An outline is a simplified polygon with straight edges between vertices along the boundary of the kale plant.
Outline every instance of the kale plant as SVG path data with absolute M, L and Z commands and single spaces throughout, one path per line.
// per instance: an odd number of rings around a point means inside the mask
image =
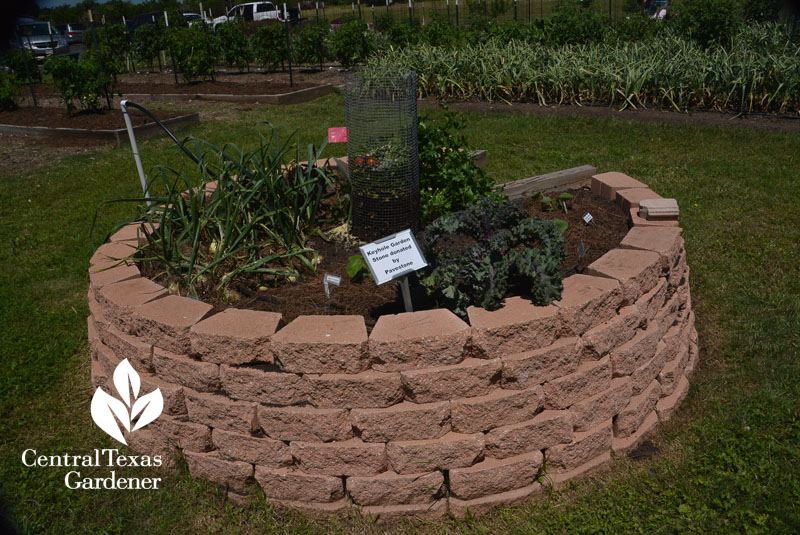
M 515 203 L 510 203 L 496 197 L 485 197 L 461 211 L 439 218 L 426 228 L 423 243 L 428 265 L 421 280 L 429 295 L 433 295 L 443 304 L 460 316 L 465 318 L 468 306 L 475 305 L 491 310 L 499 308 L 509 289 L 513 286 L 531 297 L 534 303 L 544 306 L 561 297 L 562 285 L 560 266 L 565 257 L 563 234 L 553 222 L 531 218 Z

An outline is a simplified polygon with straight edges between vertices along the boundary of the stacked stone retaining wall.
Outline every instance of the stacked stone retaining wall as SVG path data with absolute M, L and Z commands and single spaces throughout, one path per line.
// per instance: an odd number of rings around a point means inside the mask
M 222 484 L 233 498 L 242 498 L 253 484 L 260 486 L 269 500 L 317 514 L 344 512 L 351 508 L 388 520 L 410 515 L 427 518 L 481 512 L 496 505 L 524 501 L 541 491 L 545 478 L 557 484 L 590 471 L 635 448 L 643 437 L 671 415 L 685 395 L 699 355 L 684 244 L 677 221 L 646 221 L 635 215 L 639 200 L 659 197 L 643 184 L 618 173 L 606 173 L 592 178 L 594 192 L 631 210 L 631 229 L 620 245 L 590 265 L 586 272 L 565 278 L 562 299 L 549 306 L 536 306 L 518 297 L 509 298 L 499 311 L 470 308 L 467 322 L 444 309 L 382 316 L 369 335 L 361 316 L 302 316 L 284 326 L 278 313 L 231 309 L 215 314 L 208 303 L 169 294 L 165 288 L 141 276 L 136 266 L 116 262 L 136 247 L 136 227 L 123 228 L 91 258 L 88 329 L 92 358 L 92 384 L 115 394 L 109 379 L 119 361 L 127 358 L 141 376 L 143 393 L 160 388 L 164 398 L 164 414 L 146 427 L 126 436 L 133 450 L 151 454 L 180 448 L 191 474 Z

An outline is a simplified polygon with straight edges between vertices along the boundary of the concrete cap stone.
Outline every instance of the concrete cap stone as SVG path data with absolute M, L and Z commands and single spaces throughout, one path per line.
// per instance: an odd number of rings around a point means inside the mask
M 89 271 L 90 284 L 94 291 L 97 291 L 106 285 L 115 283 L 140 277 L 140 272 L 137 266 L 123 263 L 115 266 L 112 264 L 105 266 L 100 265 L 92 266 Z
M 155 302 L 144 303 L 136 309 L 136 316 L 171 327 L 177 330 L 188 329 L 192 326 L 206 317 L 213 310 L 212 306 L 196 299 L 174 295 L 169 295 Z
M 521 324 L 528 321 L 552 318 L 558 313 L 558 309 L 552 305 L 546 306 L 537 306 L 528 300 L 521 297 L 516 296 L 504 299 L 502 308 L 492 311 L 473 306 L 468 308 L 468 315 L 470 323 L 474 328 L 485 329 L 496 329 L 511 325 Z
M 579 335 L 597 325 L 614 317 L 621 303 L 622 297 L 619 283 L 612 279 L 581 274 L 576 274 L 563 279 L 563 291 L 559 300 L 552 303 L 559 308 L 559 313 L 565 330 L 572 335 Z
M 270 341 L 273 357 L 285 371 L 300 373 L 356 373 L 366 370 L 369 366 L 369 356 L 367 352 L 368 337 L 363 317 L 352 315 L 332 315 L 330 316 L 300 316 L 272 336 Z
M 137 222 L 126 225 L 121 228 L 114 234 L 110 238 L 110 242 L 116 242 L 133 241 L 137 243 L 141 242 L 144 238 L 141 234 L 141 227 L 142 223 Z
M 600 174 L 593 176 L 591 181 L 592 193 L 607 200 L 614 201 L 617 191 L 624 189 L 635 188 L 647 188 L 647 185 L 622 173 L 616 172 L 609 172 Z
M 271 363 L 273 360 L 267 346 L 269 337 L 275 333 L 282 322 L 281 314 L 272 312 L 228 308 L 201 321 L 191 327 L 190 340 L 192 352 L 199 355 L 204 360 L 217 363 L 238 364 L 253 362 L 262 362 Z
M 644 199 L 639 202 L 639 216 L 649 220 L 677 220 L 679 217 L 679 207 L 676 199 L 671 198 L 667 199 Z
M 121 241 L 106 243 L 98 247 L 90 259 L 89 264 L 96 267 L 105 267 L 119 263 L 123 260 L 123 263 L 133 263 L 126 259 L 136 252 L 138 244 L 135 240 L 129 240 L 127 241 Z
M 620 244 L 620 248 L 644 250 L 657 252 L 662 256 L 662 267 L 670 267 L 676 258 L 678 257 L 683 246 L 683 241 L 681 237 L 682 231 L 681 227 L 633 227 L 628 233 Z
M 161 298 L 167 295 L 167 291 L 164 287 L 145 278 L 140 277 L 138 278 L 107 285 L 100 289 L 96 294 L 99 301 L 104 305 L 107 303 L 120 308 L 132 308 Z
M 629 210 L 631 225 L 634 227 L 678 227 L 678 220 L 648 220 L 643 218 L 638 215 L 639 207 L 634 207 Z
M 658 276 L 661 266 L 661 257 L 657 252 L 629 249 L 612 249 L 587 267 L 586 273 L 595 276 L 612 278 L 618 280 L 622 286 L 624 300 L 628 304 L 633 304 L 640 296 L 653 288 L 658 283 Z
M 558 314 L 560 309 L 552 305 L 544 306 L 536 306 L 529 301 L 520 297 L 512 297 L 505 300 L 503 308 L 491 312 L 477 307 L 468 307 L 468 314 L 472 329 L 472 344 L 477 356 L 485 358 L 495 358 L 510 354 L 548 346 L 555 341 L 561 331 L 561 321 Z
M 647 199 L 661 199 L 662 197 L 651 190 L 647 188 L 632 188 L 617 191 L 615 201 L 624 211 L 629 211 L 633 208 L 638 208 L 640 201 Z

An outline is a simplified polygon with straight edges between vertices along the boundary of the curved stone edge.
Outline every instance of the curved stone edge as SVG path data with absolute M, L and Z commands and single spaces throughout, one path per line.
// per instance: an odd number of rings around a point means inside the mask
M 540 492 L 541 474 L 556 485 L 609 463 L 612 452 L 625 455 L 661 422 L 669 418 L 685 395 L 699 355 L 683 240 L 679 226 L 639 224 L 634 219 L 623 243 L 591 265 L 585 274 L 565 278 L 561 301 L 539 308 L 520 298 L 510 298 L 499 311 L 470 308 L 468 324 L 444 309 L 381 317 L 369 337 L 360 317 L 307 316 L 283 326 L 278 314 L 231 309 L 213 316 L 207 304 L 171 295 L 164 288 L 144 278 L 123 257 L 138 241 L 136 225 L 123 227 L 91 259 L 88 329 L 92 358 L 92 383 L 113 393 L 109 380 L 117 363 L 126 357 L 141 375 L 144 393 L 160 387 L 166 402 L 163 416 L 127 438 L 132 448 L 145 454 L 180 448 L 192 474 L 215 481 L 240 497 L 258 483 L 271 501 L 325 516 L 355 508 L 374 518 L 390 520 L 405 516 L 425 518 L 483 512 L 497 505 L 521 502 Z M 652 198 L 645 191 L 627 198 Z

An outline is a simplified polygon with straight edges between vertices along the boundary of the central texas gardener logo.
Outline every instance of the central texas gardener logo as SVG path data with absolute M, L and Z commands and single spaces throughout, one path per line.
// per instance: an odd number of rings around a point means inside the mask
M 159 388 L 147 394 L 139 396 L 139 392 L 141 384 L 140 378 L 127 359 L 123 359 L 116 367 L 113 374 L 113 382 L 120 399 L 111 396 L 98 387 L 93 396 L 91 404 L 91 415 L 96 424 L 110 436 L 123 444 L 128 445 L 118 423 L 128 432 L 136 431 L 158 418 L 163 409 L 163 397 Z

